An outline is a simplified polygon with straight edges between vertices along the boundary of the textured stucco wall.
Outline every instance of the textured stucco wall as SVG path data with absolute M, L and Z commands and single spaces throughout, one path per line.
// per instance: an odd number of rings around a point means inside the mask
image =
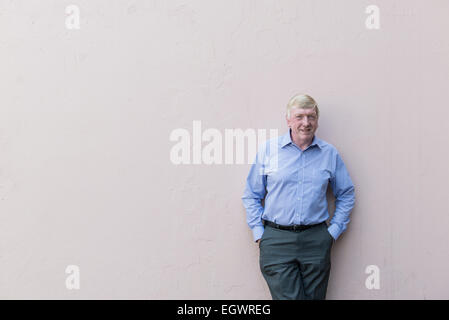
M 50 1 L 0 0 L 0 298 L 116 299 L 270 299 L 269 291 L 259 269 L 257 245 L 253 244 L 241 199 L 249 164 L 173 165 L 169 154 L 175 143 L 168 138 L 174 129 L 183 128 L 192 133 L 193 120 L 201 121 L 202 129 L 278 129 L 280 135 L 285 132 L 284 108 L 289 98 L 297 92 L 309 93 L 319 102 L 322 114 L 317 135 L 338 148 L 356 185 L 357 201 L 349 227 L 333 247 L 328 299 L 400 299 L 449 298 L 448 211 L 449 150 L 447 94 L 449 87 L 449 1 L 418 1 L 216 0 L 212 1 L 148 0 L 98 0 Z M 66 289 L 66 266 L 77 265 L 80 271 L 80 290 Z M 369 290 L 365 285 L 367 265 L 379 266 L 381 288 Z M 80 9 L 80 29 L 66 29 L 66 6 L 75 5 Z M 367 6 L 376 5 L 380 10 L 380 29 L 366 29 Z

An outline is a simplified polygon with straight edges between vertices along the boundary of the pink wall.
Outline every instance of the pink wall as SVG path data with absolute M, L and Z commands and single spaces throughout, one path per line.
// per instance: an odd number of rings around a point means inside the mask
M 194 120 L 201 121 L 203 130 L 211 128 L 224 135 L 226 129 L 278 129 L 280 134 L 285 133 L 284 108 L 290 97 L 299 92 L 309 93 L 319 102 L 321 114 L 318 136 L 338 147 L 356 186 L 357 200 L 348 229 L 333 247 L 328 299 L 449 299 L 448 216 L 447 188 L 449 171 L 447 94 L 449 90 L 449 1 L 419 1 L 336 1 L 258 0 L 210 1 L 152 0 L 76 0 L 71 3 L 79 7 L 80 29 L 67 29 L 66 3 L 51 1 L 0 1 L 0 139 L 0 298 L 117 299 L 271 299 L 258 265 L 259 251 L 246 224 L 241 198 L 249 164 L 173 164 L 169 155 L 175 143 L 168 138 L 173 131 L 182 127 L 192 133 Z M 77 265 L 80 271 L 80 290 L 66 289 L 66 266 Z M 365 269 L 372 264 L 379 268 L 379 289 L 367 289 Z M 380 29 L 368 29 L 366 8 L 373 4 L 379 8 Z

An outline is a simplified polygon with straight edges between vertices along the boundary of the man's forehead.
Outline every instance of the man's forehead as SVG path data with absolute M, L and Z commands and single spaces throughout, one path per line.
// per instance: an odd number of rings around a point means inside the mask
M 295 108 L 291 110 L 291 113 L 294 115 L 315 115 L 316 113 L 315 109 L 314 108 L 312 109 Z

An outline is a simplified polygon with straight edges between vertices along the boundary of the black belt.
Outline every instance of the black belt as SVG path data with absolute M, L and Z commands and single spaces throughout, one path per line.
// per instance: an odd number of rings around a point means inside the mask
M 267 225 L 271 227 L 283 230 L 299 231 L 303 231 L 313 227 L 318 226 L 322 224 L 325 224 L 325 221 L 322 222 L 317 224 L 307 225 L 292 225 L 286 226 L 277 224 L 267 220 L 263 220 L 264 225 Z

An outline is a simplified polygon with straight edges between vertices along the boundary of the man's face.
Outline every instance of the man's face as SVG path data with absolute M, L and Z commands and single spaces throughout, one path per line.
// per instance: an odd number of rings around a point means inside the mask
M 291 116 L 289 120 L 286 116 L 287 124 L 292 130 L 292 136 L 295 136 L 301 140 L 305 140 L 312 139 L 318 126 L 318 118 L 315 109 L 301 109 L 295 108 L 291 109 L 290 116 Z

